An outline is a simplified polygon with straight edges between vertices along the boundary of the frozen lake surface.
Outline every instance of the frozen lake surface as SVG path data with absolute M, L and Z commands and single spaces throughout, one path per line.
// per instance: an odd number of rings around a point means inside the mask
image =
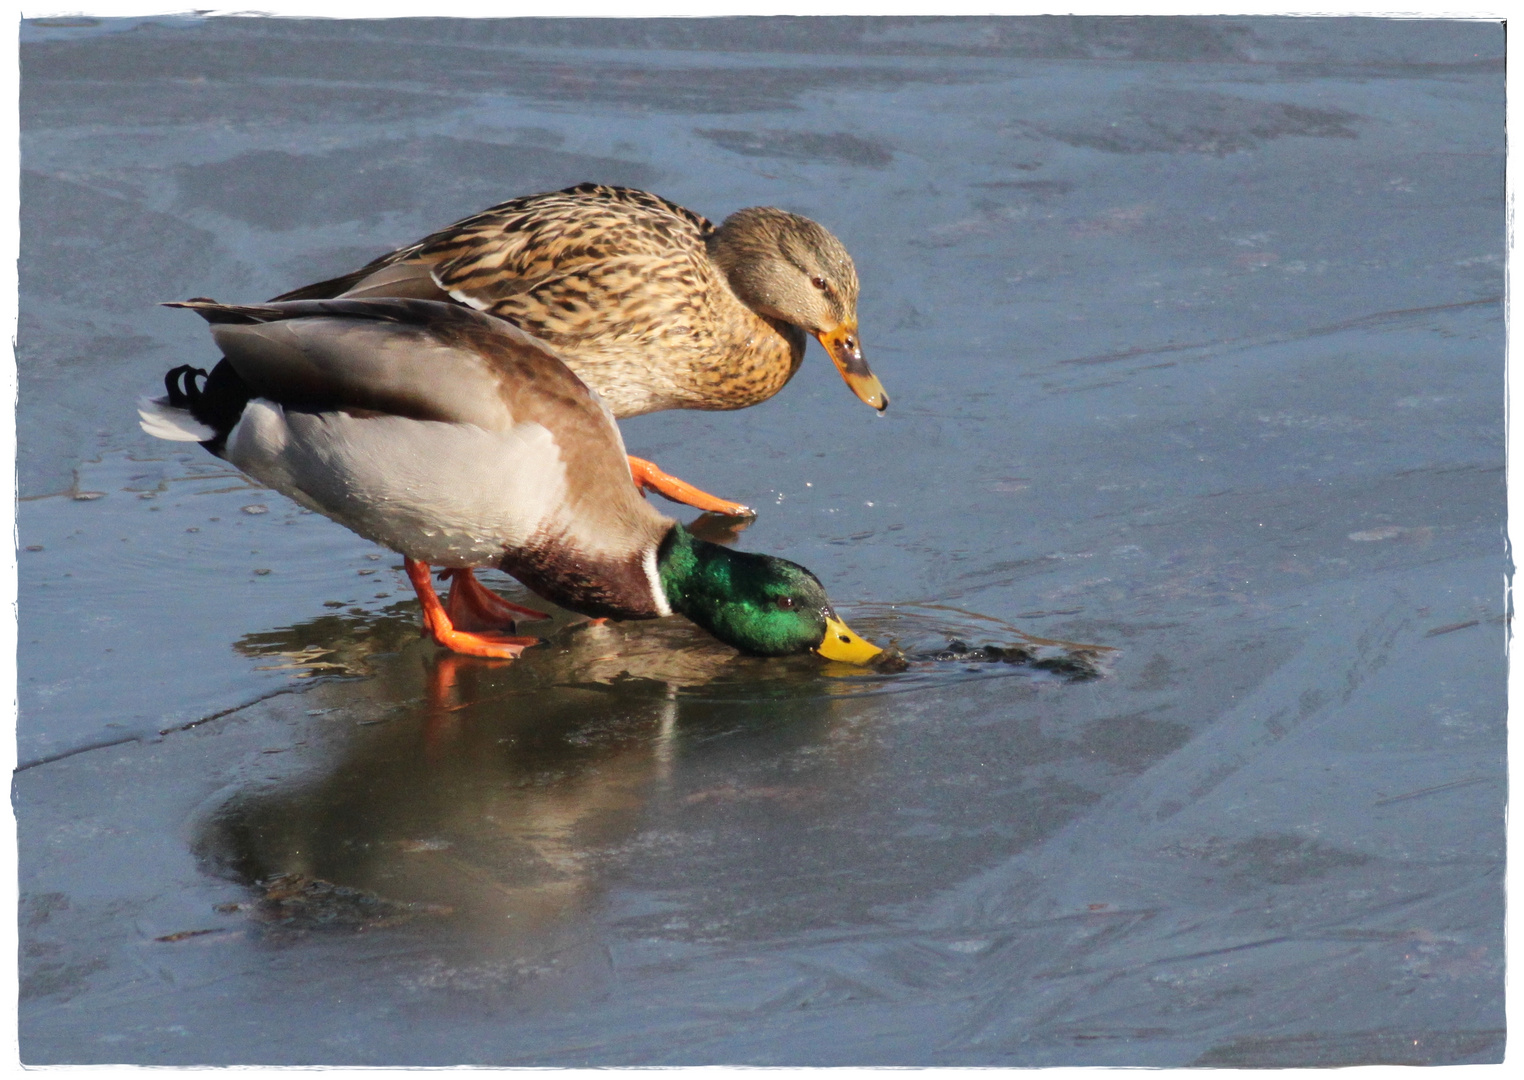
M 1264 19 L 387 21 L 45 19 L 22 26 L 22 232 L 19 358 L 21 1053 L 24 1062 L 597 1065 L 1327 1065 L 1501 1061 L 1504 819 L 1503 30 L 1493 23 Z M 416 637 L 417 610 L 394 556 L 242 479 L 209 454 L 142 435 L 133 405 L 173 365 L 216 360 L 201 320 L 154 304 L 199 295 L 246 303 L 337 273 L 505 197 L 587 180 L 647 187 L 717 220 L 743 205 L 777 204 L 824 222 L 853 252 L 863 283 L 862 340 L 894 403 L 882 418 L 852 398 L 817 346 L 777 398 L 742 413 L 657 413 L 623 425 L 631 451 L 762 514 L 739 542 L 811 566 L 857 631 L 928 653 L 1042 636 L 1110 647 L 1105 676 L 1082 681 L 1018 665 L 924 660 L 897 676 L 738 658 L 679 620 L 588 630 L 561 618 L 550 644 L 508 667 L 445 656 Z

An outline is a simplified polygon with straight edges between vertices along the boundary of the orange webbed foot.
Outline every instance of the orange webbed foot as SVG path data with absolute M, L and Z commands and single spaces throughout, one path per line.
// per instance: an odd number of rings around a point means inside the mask
M 428 565 L 405 556 L 404 566 L 423 609 L 423 630 L 440 646 L 456 653 L 492 659 L 514 660 L 527 648 L 540 642 L 538 638 L 516 637 L 488 632 L 470 632 L 456 629 L 452 620 L 439 600 L 433 586 Z
M 470 568 L 449 568 L 440 572 L 440 578 L 453 580 L 445 610 L 456 628 L 515 630 L 517 621 L 536 621 L 551 618 L 546 613 L 509 602 L 481 584 Z
M 435 629 L 430 633 L 437 644 L 455 653 L 492 659 L 516 659 L 525 649 L 540 643 L 540 639 L 529 637 L 516 637 L 489 632 L 470 632 L 456 630 L 452 627 Z
M 633 480 L 638 488 L 653 491 L 672 501 L 691 506 L 705 511 L 743 518 L 754 518 L 757 512 L 746 505 L 713 496 L 663 471 L 651 461 L 631 456 L 627 456 Z

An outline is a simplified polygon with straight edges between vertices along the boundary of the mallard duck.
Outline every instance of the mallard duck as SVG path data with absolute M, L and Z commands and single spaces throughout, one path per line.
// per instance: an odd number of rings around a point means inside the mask
M 808 334 L 818 338 L 855 394 L 882 412 L 888 397 L 862 357 L 856 310 L 859 286 L 853 261 L 839 240 L 815 221 L 773 207 L 738 210 L 717 227 L 700 215 L 645 191 L 586 183 L 568 189 L 511 199 L 374 260 L 356 271 L 280 295 L 275 301 L 384 297 L 453 301 L 496 316 L 551 344 L 569 367 L 621 418 L 667 409 L 730 410 L 757 404 L 776 394 L 798 370 Z M 703 493 L 641 459 L 630 459 L 636 484 L 701 509 L 750 516 L 748 507 Z
M 545 598 L 573 611 L 599 618 L 645 619 L 680 613 L 739 651 L 779 656 L 813 650 L 829 658 L 864 664 L 881 650 L 859 638 L 835 615 L 817 578 L 796 563 L 704 542 L 653 508 L 629 481 L 623 443 L 611 411 L 546 344 L 502 320 L 457 305 L 419 300 L 300 301 L 241 307 L 194 299 L 181 304 L 207 319 L 224 358 L 209 373 L 184 365 L 167 372 L 164 397 L 139 401 L 143 428 L 159 438 L 199 443 L 257 480 L 399 554 L 423 609 L 424 629 L 441 647 L 471 655 L 512 660 L 537 639 L 462 630 L 434 592 L 429 568 L 499 567 Z

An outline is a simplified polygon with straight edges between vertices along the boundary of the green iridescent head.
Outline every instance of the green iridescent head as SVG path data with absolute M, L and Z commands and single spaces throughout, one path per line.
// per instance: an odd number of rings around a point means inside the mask
M 866 663 L 882 651 L 854 634 L 835 614 L 820 582 L 808 569 L 790 561 L 766 555 L 736 551 L 697 539 L 678 524 L 668 535 L 658 553 L 658 571 L 670 606 L 721 640 L 746 653 L 763 656 L 782 656 L 814 651 L 830 659 L 859 664 Z

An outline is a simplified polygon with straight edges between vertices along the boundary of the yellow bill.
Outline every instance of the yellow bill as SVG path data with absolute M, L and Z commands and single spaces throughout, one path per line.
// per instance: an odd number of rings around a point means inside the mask
M 831 357 L 848 386 L 863 402 L 882 412 L 888 407 L 888 397 L 882 385 L 866 364 L 857 335 L 857 325 L 855 319 L 826 332 L 820 333 L 818 339 Z
M 842 662 L 861 665 L 868 663 L 884 651 L 855 634 L 838 618 L 829 615 L 826 620 L 827 629 L 823 641 L 815 650 L 823 657 Z

